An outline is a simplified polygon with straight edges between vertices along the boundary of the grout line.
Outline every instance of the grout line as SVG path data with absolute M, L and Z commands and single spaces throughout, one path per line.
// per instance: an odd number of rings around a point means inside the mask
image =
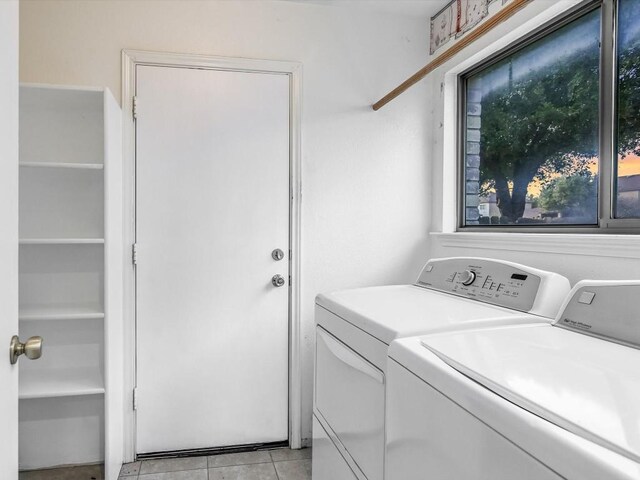
M 280 478 L 277 470 L 275 466 L 275 461 L 273 461 L 273 457 L 271 456 L 273 468 L 276 475 L 276 480 L 280 480 Z

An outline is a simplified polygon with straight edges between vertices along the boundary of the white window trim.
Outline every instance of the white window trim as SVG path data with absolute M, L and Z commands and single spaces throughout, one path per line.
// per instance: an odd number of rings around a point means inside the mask
M 449 233 L 433 232 L 429 235 L 439 246 L 454 248 L 472 248 L 476 250 L 509 251 L 541 253 L 616 258 L 640 259 L 640 235 L 592 234 L 577 234 L 490 232 L 461 232 Z
M 459 160 L 457 154 L 459 75 L 463 72 L 487 59 L 496 53 L 523 38 L 541 26 L 564 14 L 584 0 L 563 0 L 552 5 L 537 15 L 451 68 L 444 75 L 444 89 L 442 207 L 442 232 L 431 232 L 431 237 L 443 246 L 482 249 L 519 251 L 626 258 L 640 258 L 640 235 L 592 234 L 573 233 L 567 234 L 500 232 L 457 232 L 458 216 L 458 176 Z

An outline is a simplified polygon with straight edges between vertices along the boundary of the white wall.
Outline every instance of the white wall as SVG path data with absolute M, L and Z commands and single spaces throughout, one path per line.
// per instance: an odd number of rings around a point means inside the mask
M 579 0 L 536 0 L 514 16 L 435 71 L 429 78 L 430 98 L 434 105 L 430 122 L 434 137 L 430 147 L 431 206 L 429 246 L 430 256 L 485 256 L 518 262 L 562 273 L 568 277 L 572 283 L 584 278 L 603 279 L 619 279 L 640 278 L 640 237 L 589 235 L 546 235 L 536 237 L 520 234 L 480 234 L 448 235 L 439 233 L 451 231 L 455 212 L 455 159 L 451 149 L 450 124 L 455 117 L 450 103 L 445 101 L 445 93 L 448 89 L 444 87 L 447 72 L 460 70 L 474 63 L 473 56 L 481 57 L 502 42 L 506 44 L 547 20 L 554 15 L 579 2 Z M 494 10 L 499 8 L 501 2 L 496 2 L 491 6 Z
M 21 0 L 20 75 L 23 82 L 33 82 L 107 86 L 120 98 L 120 52 L 123 48 L 297 61 L 303 62 L 303 145 L 302 294 L 304 403 L 303 408 L 303 438 L 310 438 L 312 393 L 313 301 L 318 292 L 356 286 L 408 282 L 414 279 L 427 256 L 426 236 L 429 214 L 427 152 L 428 138 L 428 81 L 417 86 L 377 113 L 368 106 L 423 65 L 428 53 L 428 19 L 379 13 L 335 3 L 331 6 L 277 1 L 187 1 L 93 1 Z

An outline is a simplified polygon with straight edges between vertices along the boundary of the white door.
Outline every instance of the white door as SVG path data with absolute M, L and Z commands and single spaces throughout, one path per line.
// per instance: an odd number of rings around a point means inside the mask
M 18 365 L 10 365 L 8 351 L 11 338 L 18 333 L 18 1 L 0 2 L 0 88 L 0 169 L 0 363 L 0 422 L 3 432 L 3 439 L 0 443 L 0 479 L 17 480 L 18 476 Z
M 288 438 L 289 91 L 289 75 L 152 66 L 136 66 L 137 118 L 136 122 L 137 366 L 137 453 L 143 453 L 281 441 Z M 272 256 L 273 249 L 281 249 L 285 258 L 276 261 Z M 273 275 L 282 275 L 282 287 L 272 284 Z

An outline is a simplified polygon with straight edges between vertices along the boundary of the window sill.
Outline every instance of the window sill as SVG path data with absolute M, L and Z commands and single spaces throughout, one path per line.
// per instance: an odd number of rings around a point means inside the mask
M 587 256 L 640 259 L 640 235 L 592 234 L 561 234 L 482 232 L 456 232 L 452 233 L 432 232 L 429 236 L 440 245 L 446 247 L 471 248 L 485 250 L 499 250 Z

